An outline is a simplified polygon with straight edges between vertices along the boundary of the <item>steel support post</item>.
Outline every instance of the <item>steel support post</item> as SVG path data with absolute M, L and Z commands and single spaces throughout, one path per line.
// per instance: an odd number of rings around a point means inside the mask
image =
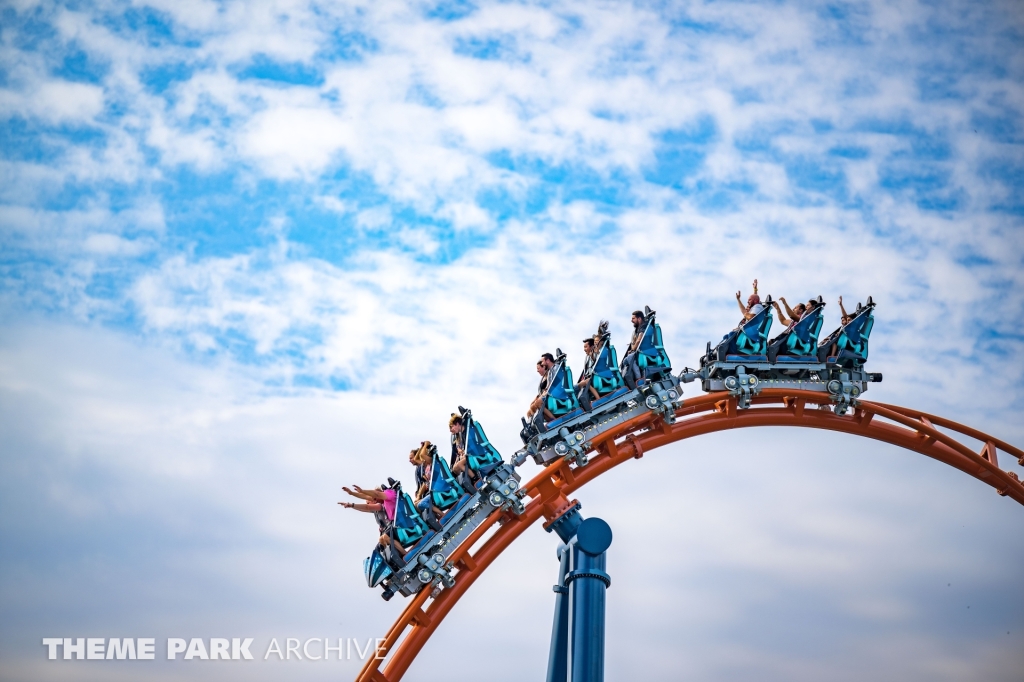
M 547 682 L 568 682 L 569 623 L 570 615 L 568 594 L 569 590 L 565 582 L 571 559 L 571 551 L 567 544 L 575 537 L 577 530 L 584 518 L 579 514 L 580 504 L 576 503 L 545 527 L 548 532 L 554 531 L 564 543 L 558 548 L 558 557 L 560 563 L 558 581 L 553 587 L 555 594 L 555 609 L 549 653 Z
M 612 542 L 612 532 L 607 523 L 597 517 L 586 520 L 579 526 L 575 540 L 572 544 L 570 570 L 564 580 L 569 589 L 571 627 L 570 662 L 570 682 L 604 682 L 605 606 L 606 589 L 610 586 L 610 578 L 606 572 L 606 551 Z
M 550 649 L 547 682 L 603 682 L 605 618 L 605 591 L 610 585 L 610 578 L 606 572 L 606 551 L 611 544 L 612 533 L 607 523 L 597 518 L 583 520 L 576 505 L 550 524 L 548 530 L 554 530 L 565 543 L 559 547 L 558 554 L 560 562 L 558 583 L 554 587 L 556 602 Z
M 569 607 L 568 588 L 564 585 L 565 577 L 569 570 L 570 552 L 567 545 L 561 544 L 558 550 L 558 555 L 560 563 L 558 581 L 553 587 L 555 594 L 555 609 L 549 653 L 549 660 L 546 682 L 566 682 L 568 678 L 568 655 Z

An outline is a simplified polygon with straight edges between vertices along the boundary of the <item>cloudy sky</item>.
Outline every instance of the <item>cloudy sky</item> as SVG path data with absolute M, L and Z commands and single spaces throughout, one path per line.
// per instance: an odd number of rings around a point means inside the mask
M 694 365 L 705 344 L 735 324 L 737 289 L 798 300 L 823 295 L 828 330 L 838 324 L 838 298 L 879 302 L 870 367 L 886 376 L 868 397 L 945 415 L 1022 445 L 1024 392 L 1024 13 L 1016 2 L 352 2 L 156 0 L 57 3 L 0 1 L 0 618 L 0 671 L 10 680 L 346 679 L 358 662 L 47 662 L 42 637 L 156 637 L 215 637 L 252 637 L 258 659 L 272 638 L 381 636 L 403 605 L 384 602 L 362 582 L 361 561 L 375 541 L 372 521 L 337 507 L 341 485 L 411 477 L 402 454 L 423 439 L 444 440 L 446 416 L 459 404 L 471 406 L 503 454 L 518 448 L 518 420 L 535 387 L 534 358 L 559 346 L 580 366 L 579 340 L 606 317 L 621 345 L 633 308 L 656 308 L 675 367 Z M 607 663 L 609 680 L 1017 680 L 1024 663 L 1024 510 L 971 478 L 918 455 L 840 435 L 768 429 L 713 436 L 664 448 L 579 492 L 585 515 L 602 515 L 613 527 Z M 527 533 L 474 587 L 431 641 L 409 675 L 416 680 L 536 679 L 545 671 L 557 542 L 538 528 Z

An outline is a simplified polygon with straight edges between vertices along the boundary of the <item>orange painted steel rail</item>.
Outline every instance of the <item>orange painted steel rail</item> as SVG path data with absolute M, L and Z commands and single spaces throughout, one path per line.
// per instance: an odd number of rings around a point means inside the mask
M 1024 505 L 1024 487 L 1016 474 L 999 467 L 998 451 L 1014 456 L 1024 467 L 1024 452 L 998 439 L 951 421 L 903 407 L 860 401 L 853 413 L 842 417 L 819 407 L 830 404 L 828 394 L 801 390 L 765 389 L 755 398 L 750 409 L 738 410 L 736 400 L 725 393 L 704 394 L 684 401 L 676 411 L 676 422 L 670 425 L 652 413 L 642 415 L 598 436 L 590 445 L 594 454 L 585 468 L 573 468 L 563 459 L 551 464 L 522 488 L 531 499 L 522 515 L 493 513 L 450 557 L 458 570 L 454 587 L 444 590 L 427 605 L 430 591 L 424 589 L 414 597 L 386 635 L 382 648 L 383 660 L 370 658 L 357 677 L 358 682 L 398 682 L 448 612 L 494 559 L 541 516 L 550 523 L 573 503 L 568 495 L 619 464 L 644 455 L 647 451 L 687 438 L 728 429 L 763 426 L 797 426 L 837 431 L 879 440 L 923 454 L 954 467 L 995 488 L 998 493 Z M 980 452 L 968 447 L 939 428 L 982 442 Z M 489 531 L 497 529 L 472 555 L 471 551 Z

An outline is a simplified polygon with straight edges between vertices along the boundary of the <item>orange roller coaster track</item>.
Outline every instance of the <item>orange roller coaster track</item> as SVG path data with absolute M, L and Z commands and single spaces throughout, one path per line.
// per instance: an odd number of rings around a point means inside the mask
M 1024 467 L 1024 452 L 1000 440 L 955 422 L 898 406 L 861 401 L 849 415 L 840 416 L 819 407 L 829 405 L 829 396 L 821 392 L 766 388 L 755 398 L 750 409 L 738 410 L 736 400 L 725 393 L 706 394 L 684 401 L 676 410 L 676 423 L 668 424 L 653 413 L 640 416 L 596 437 L 589 447 L 594 454 L 587 465 L 578 469 L 563 460 L 552 463 L 522 488 L 530 500 L 521 516 L 508 512 L 492 514 L 450 557 L 458 571 L 455 584 L 431 600 L 427 589 L 418 592 L 388 632 L 381 648 L 381 658 L 370 658 L 356 679 L 363 682 L 398 682 L 443 619 L 492 561 L 541 516 L 550 523 L 573 503 L 568 496 L 588 482 L 628 460 L 641 458 L 650 450 L 694 436 L 736 428 L 767 426 L 807 427 L 837 431 L 878 440 L 911 450 L 948 464 L 993 487 L 999 493 L 1024 505 L 1024 487 L 1016 474 L 999 468 L 999 450 L 1015 458 Z M 952 432 L 981 443 L 981 450 L 975 451 L 947 433 Z M 497 525 L 496 532 L 480 542 Z

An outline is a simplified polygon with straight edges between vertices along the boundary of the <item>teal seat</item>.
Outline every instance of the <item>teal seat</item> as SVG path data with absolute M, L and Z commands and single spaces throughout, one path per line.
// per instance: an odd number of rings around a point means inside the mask
M 555 366 L 551 370 L 549 374 L 549 381 L 545 403 L 545 407 L 555 418 L 559 417 L 579 408 L 578 401 L 573 389 L 572 374 L 565 361 L 565 356 L 559 351 Z
M 767 362 L 768 336 L 773 320 L 771 309 L 771 301 L 770 296 L 766 301 L 761 311 L 756 314 L 749 320 L 744 321 L 735 329 L 729 332 L 713 350 L 709 348 L 708 354 L 702 359 L 702 363 L 715 361 L 736 362 Z
M 787 344 L 787 349 L 790 354 L 803 356 L 816 353 L 817 341 L 823 323 L 822 308 L 818 307 L 809 315 L 800 321 L 794 326 Z
M 749 320 L 739 326 L 731 347 L 729 353 L 739 355 L 765 355 L 768 347 L 768 336 L 773 320 L 771 307 L 767 304 L 763 310 Z
M 768 349 L 768 359 L 772 364 L 780 356 L 816 356 L 818 351 L 818 335 L 821 331 L 821 325 L 824 321 L 822 314 L 824 307 L 824 303 L 819 302 L 817 306 L 809 312 L 795 325 L 781 334 L 770 345 Z
M 466 415 L 469 423 L 466 432 L 466 454 L 469 468 L 476 473 L 485 476 L 489 474 L 502 463 L 501 455 L 489 441 L 481 425 L 470 415 Z
M 835 356 L 834 363 L 839 366 L 849 368 L 859 368 L 863 366 L 868 358 L 868 341 L 873 325 L 873 310 L 875 306 L 873 300 L 869 297 L 867 306 L 859 305 L 850 322 L 836 330 L 816 348 L 818 356 L 824 362 L 835 345 Z
M 408 548 L 418 541 L 428 532 L 429 528 L 419 513 L 410 497 L 399 488 L 396 503 L 395 518 L 393 524 L 393 538 L 403 547 Z
M 671 363 L 663 344 L 662 333 L 659 325 L 653 320 L 652 315 L 639 346 L 637 356 L 637 363 L 641 371 L 641 375 L 648 378 L 652 378 L 656 375 L 671 370 Z
M 603 397 L 616 391 L 624 386 L 624 381 L 618 366 L 617 352 L 614 346 L 610 344 L 610 340 L 604 339 L 595 362 L 590 384 L 597 392 L 599 397 Z
M 446 510 L 455 505 L 466 492 L 453 475 L 447 462 L 444 458 L 439 457 L 435 451 L 432 462 L 430 491 L 431 501 L 434 506 L 441 510 Z

